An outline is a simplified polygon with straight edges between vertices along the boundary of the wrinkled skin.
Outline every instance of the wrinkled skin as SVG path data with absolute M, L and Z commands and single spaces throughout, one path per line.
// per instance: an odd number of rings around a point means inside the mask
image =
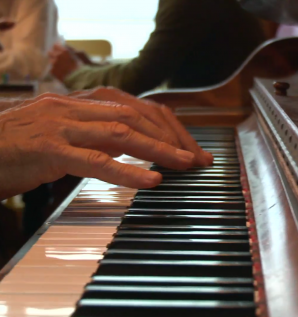
M 146 118 L 151 121 L 162 130 L 166 132 L 175 142 L 176 146 L 185 150 L 193 152 L 195 155 L 195 160 L 194 164 L 200 166 L 207 166 L 212 164 L 213 158 L 211 154 L 204 151 L 200 148 L 169 108 L 163 105 L 161 105 L 149 100 L 142 100 L 135 97 L 118 89 L 110 87 L 101 87 L 90 90 L 78 91 L 71 94 L 71 95 L 81 99 L 86 99 L 100 101 L 107 100 L 122 104 L 129 104 L 134 109 L 140 113 Z
M 50 62 L 52 66 L 51 70 L 51 74 L 56 78 L 62 82 L 63 82 L 66 77 L 80 67 L 80 60 L 76 55 L 74 51 L 72 51 L 66 47 L 62 46 L 56 43 L 48 54 Z
M 103 89 L 93 92 L 97 94 L 110 94 L 111 102 L 86 100 L 89 92 L 76 94 L 85 99 L 49 94 L 42 95 L 35 99 L 26 101 L 18 106 L 0 114 L 0 129 L 1 133 L 0 146 L 0 199 L 33 189 L 43 183 L 52 182 L 68 174 L 83 177 L 94 177 L 112 183 L 135 188 L 146 188 L 153 187 L 159 184 L 162 178 L 159 173 L 142 169 L 137 167 L 115 161 L 112 157 L 120 155 L 124 153 L 144 160 L 153 161 L 168 168 L 179 169 L 186 169 L 198 164 L 205 166 L 212 163 L 212 156 L 208 153 L 202 151 L 168 109 L 162 106 L 158 111 L 158 106 L 138 100 L 128 95 L 121 96 L 119 91 L 111 89 Z M 173 119 L 171 125 L 165 121 L 165 115 Z M 142 104 L 141 111 L 137 108 Z

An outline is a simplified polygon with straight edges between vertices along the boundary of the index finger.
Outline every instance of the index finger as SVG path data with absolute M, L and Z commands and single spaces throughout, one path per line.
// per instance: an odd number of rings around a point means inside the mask
M 181 143 L 184 150 L 187 150 L 195 154 L 195 161 L 196 165 L 203 166 L 205 166 L 212 165 L 213 161 L 213 157 L 211 153 L 204 151 L 191 136 L 189 133 L 179 121 L 177 118 L 168 107 L 164 106 L 161 107 L 162 111 L 166 117 L 167 117 L 169 122 L 175 130 L 176 131 Z
M 96 178 L 110 183 L 133 188 L 148 188 L 157 186 L 161 182 L 162 178 L 161 174 L 153 171 L 149 171 L 132 165 L 119 163 L 103 152 L 75 147 L 66 145 L 59 148 L 59 150 L 52 154 L 54 158 L 54 163 L 58 165 L 65 173 L 76 176 Z

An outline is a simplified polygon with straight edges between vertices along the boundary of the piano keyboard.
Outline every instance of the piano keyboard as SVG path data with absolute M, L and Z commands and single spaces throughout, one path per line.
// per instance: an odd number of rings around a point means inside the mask
M 154 165 L 150 168 L 163 174 L 163 182 L 157 188 L 137 191 L 91 179 L 75 198 L 24 257 L 0 283 L 0 317 L 47 316 L 100 317 L 137 316 L 194 316 L 247 317 L 256 316 L 255 292 L 253 274 L 253 266 L 247 214 L 249 203 L 241 185 L 242 170 L 239 163 L 233 129 L 191 128 L 190 132 L 203 148 L 214 154 L 214 166 L 206 168 L 193 168 L 187 171 L 173 171 Z M 147 168 L 152 164 L 123 156 L 121 160 Z

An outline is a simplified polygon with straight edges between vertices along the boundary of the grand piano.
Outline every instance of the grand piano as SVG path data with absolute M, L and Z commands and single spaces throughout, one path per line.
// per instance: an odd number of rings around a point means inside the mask
M 134 316 L 267 317 L 298 317 L 298 232 L 297 228 L 298 206 L 298 113 L 297 38 L 268 42 L 253 54 L 236 74 L 224 83 L 206 90 L 160 92 L 143 96 L 165 103 L 176 109 L 176 114 L 200 145 L 214 155 L 214 165 L 207 168 L 193 168 L 187 171 L 174 171 L 126 156 L 119 157 L 120 161 L 159 171 L 163 176 L 163 182 L 155 188 L 139 191 L 105 183 L 94 179 L 84 179 L 80 184 L 23 248 L 0 272 L 0 317 L 67 316 L 79 317 Z M 257 73 L 269 50 L 276 53 L 276 60 L 281 62 Z M 235 95 L 226 94 L 226 87 L 237 82 L 237 78 L 245 79 Z M 253 72 L 248 65 L 259 65 Z M 221 93 L 226 96 L 219 105 Z

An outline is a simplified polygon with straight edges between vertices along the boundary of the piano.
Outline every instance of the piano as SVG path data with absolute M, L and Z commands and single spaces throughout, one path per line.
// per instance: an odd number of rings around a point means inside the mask
M 232 109 L 223 107 L 203 108 L 196 107 L 176 109 L 177 115 L 200 145 L 214 155 L 214 165 L 206 168 L 195 168 L 185 171 L 175 171 L 122 155 L 118 160 L 159 171 L 163 176 L 163 182 L 155 188 L 139 191 L 105 183 L 94 179 L 84 179 L 79 185 L 22 249 L 0 272 L 0 317 L 67 316 L 77 317 L 138 316 L 263 317 L 298 316 L 298 234 L 297 227 L 298 205 L 298 106 L 298 76 L 295 75 L 272 84 L 272 79 L 255 78 L 250 94 L 252 107 Z
M 79 317 L 193 316 L 200 317 L 298 317 L 298 232 L 297 228 L 298 206 L 298 75 L 298 38 L 291 38 L 267 42 L 252 54 L 238 71 L 223 83 L 206 89 L 179 90 L 145 94 L 143 96 L 166 104 L 176 110 L 177 115 L 200 145 L 214 155 L 214 165 L 206 168 L 193 168 L 187 171 L 173 171 L 123 155 L 119 160 L 158 171 L 163 174 L 163 182 L 155 188 L 139 191 L 109 184 L 93 179 L 84 179 L 12 260 L 0 272 L 0 317 L 66 316 Z M 265 13 L 276 19 L 298 20 L 297 0 L 239 0 L 245 7 L 261 14 Z

